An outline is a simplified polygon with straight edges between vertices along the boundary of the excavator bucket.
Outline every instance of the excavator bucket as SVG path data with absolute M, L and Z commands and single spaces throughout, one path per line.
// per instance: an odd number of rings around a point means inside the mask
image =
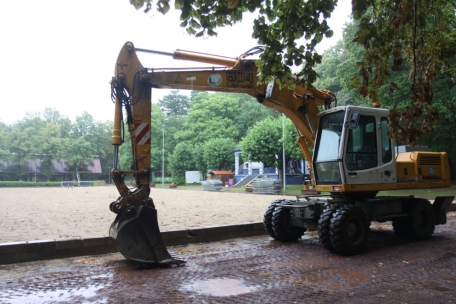
M 174 265 L 181 266 L 187 262 L 177 258 L 168 252 L 161 237 L 157 219 L 157 211 L 151 201 L 142 201 L 128 207 L 125 211 L 117 215 L 110 228 L 109 235 L 113 238 L 118 249 L 124 257 L 134 261 L 149 263 Z

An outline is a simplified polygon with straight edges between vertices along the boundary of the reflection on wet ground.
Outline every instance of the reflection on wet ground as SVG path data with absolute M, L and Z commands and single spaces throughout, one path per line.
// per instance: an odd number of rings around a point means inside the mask
M 343 257 L 329 253 L 319 244 L 316 232 L 311 233 L 297 243 L 280 243 L 264 236 L 169 248 L 188 262 L 184 267 L 159 267 L 155 265 L 139 264 L 126 260 L 119 254 L 113 254 L 7 265 L 0 265 L 0 303 L 201 303 L 272 303 L 295 302 L 324 303 L 328 302 L 371 303 L 385 302 L 390 303 L 451 303 L 456 297 L 456 218 L 450 218 L 447 225 L 437 226 L 435 236 L 428 241 L 414 242 L 400 239 L 395 236 L 390 226 L 377 225 L 372 230 L 371 237 L 365 253 L 357 256 Z

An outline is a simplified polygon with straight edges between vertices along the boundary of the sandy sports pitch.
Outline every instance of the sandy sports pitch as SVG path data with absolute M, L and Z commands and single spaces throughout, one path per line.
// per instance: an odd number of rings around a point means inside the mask
M 49 188 L 0 188 L 1 197 L 0 205 L 3 215 L 0 224 L 0 243 L 18 241 L 41 240 L 77 237 L 97 237 L 109 234 L 109 228 L 115 217 L 114 213 L 109 210 L 109 204 L 119 196 L 117 190 L 114 186 L 101 187 Z M 161 231 L 232 224 L 237 224 L 262 221 L 263 215 L 268 205 L 273 201 L 284 196 L 250 194 L 248 193 L 232 193 L 189 190 L 151 188 L 151 194 L 158 212 L 158 218 Z

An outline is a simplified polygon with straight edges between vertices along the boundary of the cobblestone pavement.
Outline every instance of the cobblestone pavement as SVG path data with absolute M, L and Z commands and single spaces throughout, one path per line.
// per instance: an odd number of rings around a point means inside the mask
M 456 217 L 450 217 L 446 225 L 437 226 L 433 239 L 418 242 L 398 239 L 388 225 L 373 225 L 370 240 L 364 253 L 358 256 L 342 257 L 327 252 L 318 242 L 316 233 L 312 232 L 296 243 L 279 243 L 265 236 L 170 248 L 173 252 L 188 260 L 186 266 L 159 268 L 134 264 L 126 260 L 119 254 L 113 254 L 25 263 L 12 265 L 0 265 L 0 303 L 222 303 L 452 303 L 456 302 Z

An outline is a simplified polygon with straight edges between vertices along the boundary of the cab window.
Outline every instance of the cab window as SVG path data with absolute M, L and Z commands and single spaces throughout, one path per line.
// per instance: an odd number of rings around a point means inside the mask
M 345 159 L 349 171 L 368 169 L 378 166 L 376 131 L 375 124 L 375 117 L 369 116 L 361 115 L 357 128 L 349 130 L 349 134 Z

